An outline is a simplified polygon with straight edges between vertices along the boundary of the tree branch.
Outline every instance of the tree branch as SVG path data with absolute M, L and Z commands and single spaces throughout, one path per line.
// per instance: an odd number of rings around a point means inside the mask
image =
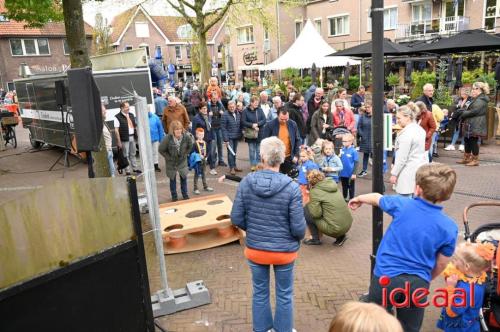
M 168 3 L 180 14 L 181 14 L 188 24 L 190 24 L 192 28 L 196 28 L 196 24 L 192 17 L 188 15 L 186 11 L 184 6 L 183 1 L 179 1 L 181 4 L 181 6 L 175 6 L 171 0 L 167 0 Z
M 209 14 L 214 14 L 215 16 L 213 20 L 209 23 L 205 24 L 205 27 L 203 31 L 205 33 L 224 17 L 229 9 L 234 4 L 233 0 L 228 0 L 228 1 L 225 6 L 210 13 L 207 13 L 207 16 L 212 16 Z M 218 13 L 216 12 L 219 11 Z

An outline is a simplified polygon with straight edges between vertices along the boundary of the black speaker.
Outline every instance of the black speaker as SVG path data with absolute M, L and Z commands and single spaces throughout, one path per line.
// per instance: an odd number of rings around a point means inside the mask
M 60 81 L 55 81 L 56 102 L 57 105 L 66 105 L 66 96 L 64 82 L 63 80 L 58 80 Z
M 77 148 L 78 152 L 89 151 L 99 151 L 99 143 L 102 133 L 103 127 L 103 123 L 101 107 L 100 94 L 97 86 L 95 82 L 90 68 L 68 69 L 69 93 L 76 138 Z

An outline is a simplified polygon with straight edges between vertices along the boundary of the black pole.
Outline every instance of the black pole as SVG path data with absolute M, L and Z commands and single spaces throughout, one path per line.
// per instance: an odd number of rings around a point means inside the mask
M 372 0 L 372 44 L 373 50 L 372 62 L 373 84 L 373 105 L 372 128 L 373 174 L 372 187 L 373 192 L 383 193 L 384 186 L 383 177 L 383 114 L 384 92 L 384 69 L 383 34 L 383 20 L 384 0 Z M 375 256 L 383 235 L 383 214 L 380 208 L 372 207 L 372 244 L 371 271 L 372 277 L 376 258 Z

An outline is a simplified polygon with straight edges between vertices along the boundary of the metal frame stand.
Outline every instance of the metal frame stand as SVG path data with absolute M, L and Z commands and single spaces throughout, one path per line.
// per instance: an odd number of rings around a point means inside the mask
M 162 239 L 158 198 L 156 188 L 156 179 L 154 167 L 154 163 L 152 159 L 152 146 L 149 126 L 148 107 L 146 98 L 134 94 L 135 110 L 138 121 L 139 149 L 140 147 L 144 179 L 149 211 L 149 215 L 154 235 L 160 270 L 161 290 L 151 297 L 154 317 L 161 316 L 211 303 L 210 293 L 202 280 L 187 283 L 185 288 L 173 290 L 168 287 L 167 275 L 164 254 L 163 239 Z

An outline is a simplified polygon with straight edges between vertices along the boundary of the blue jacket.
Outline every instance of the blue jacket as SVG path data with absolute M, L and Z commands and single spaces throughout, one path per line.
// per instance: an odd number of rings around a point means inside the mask
M 198 113 L 192 120 L 192 133 L 195 139 L 196 139 L 196 129 L 198 128 L 202 128 L 205 130 L 205 134 L 204 139 L 207 143 L 211 142 L 213 139 L 213 134 L 212 130 L 208 131 L 207 128 L 206 123 L 204 119 L 201 114 L 202 113 Z M 211 119 L 209 116 L 209 123 L 211 123 Z
M 160 96 L 156 96 L 154 100 L 155 110 L 156 115 L 160 116 L 160 118 L 163 114 L 163 110 L 168 106 L 166 99 Z
M 162 122 L 159 117 L 155 114 L 148 112 L 149 121 L 149 125 L 151 137 L 151 142 L 161 142 L 164 136 L 164 131 L 163 127 Z
M 266 124 L 266 118 L 264 113 L 260 107 L 257 108 L 253 111 L 248 107 L 243 110 L 241 121 L 242 121 L 242 128 L 251 128 L 254 123 L 258 123 L 259 131 L 257 139 L 246 139 L 244 140 L 253 142 L 257 141 L 260 142 L 264 137 L 265 139 L 264 132 L 264 127 Z
M 298 184 L 302 185 L 306 185 L 308 184 L 307 175 L 308 172 L 315 169 L 319 171 L 319 167 L 314 161 L 310 160 L 308 160 L 302 164 L 298 164 L 298 170 L 299 174 L 297 180 Z
M 300 143 L 299 139 L 300 137 L 297 125 L 294 120 L 288 120 L 287 124 L 288 126 L 288 130 L 291 143 L 291 151 L 292 157 L 296 156 L 298 157 L 300 150 Z M 264 138 L 274 136 L 278 137 L 279 131 L 279 119 L 275 118 L 266 125 L 264 129 Z
M 223 139 L 224 142 L 228 142 L 230 138 L 231 139 L 240 139 L 242 134 L 241 118 L 241 114 L 235 110 L 234 114 L 236 114 L 236 120 L 233 115 L 227 110 L 223 115 L 221 120 L 221 124 Z
M 246 246 L 254 249 L 276 252 L 295 252 L 299 250 L 301 240 L 305 234 L 306 223 L 304 217 L 301 192 L 298 185 L 288 176 L 269 170 L 264 170 L 249 174 L 243 178 L 238 188 L 231 212 L 231 220 L 234 225 L 241 229 L 246 231 Z
M 351 100 L 350 102 L 352 107 L 358 109 L 356 108 L 360 108 L 364 102 L 365 98 L 365 97 L 358 94 L 359 93 L 354 93 L 351 98 Z

